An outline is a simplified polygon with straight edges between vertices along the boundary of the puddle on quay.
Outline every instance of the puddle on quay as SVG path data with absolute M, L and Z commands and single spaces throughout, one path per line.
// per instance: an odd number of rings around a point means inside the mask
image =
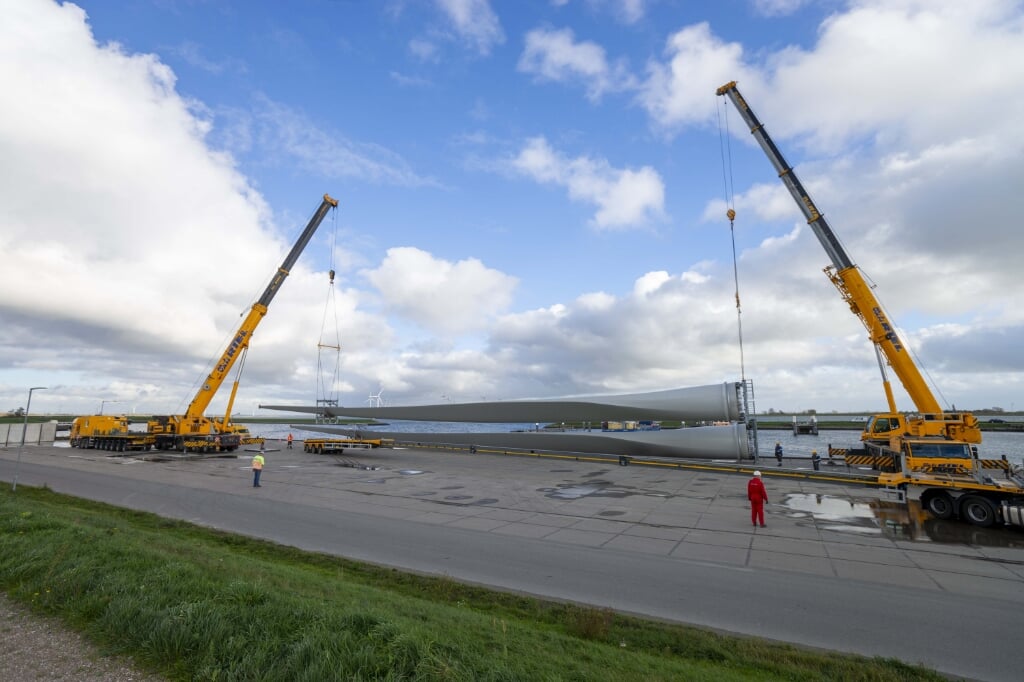
M 987 547 L 1024 548 L 1024 530 L 1012 527 L 981 528 L 962 521 L 937 519 L 922 509 L 917 501 L 911 501 L 906 505 L 882 501 L 873 501 L 871 505 L 882 527 L 883 535 L 896 539 Z
M 980 528 L 961 521 L 935 519 L 914 500 L 904 504 L 874 499 L 865 501 L 827 495 L 802 493 L 787 495 L 780 505 L 792 512 L 791 516 L 795 518 L 813 517 L 821 528 L 841 533 L 877 535 L 898 540 L 992 547 L 1024 548 L 1024 531 L 1013 528 Z
M 604 480 L 598 480 L 583 484 L 563 483 L 553 488 L 539 488 L 538 491 L 544 493 L 546 497 L 553 499 L 572 500 L 588 497 L 595 497 L 619 499 L 635 496 L 669 498 L 673 496 L 662 491 L 638 489 L 624 486 L 613 486 L 612 482 Z
M 578 499 L 596 494 L 604 490 L 604 486 L 596 484 L 586 485 L 561 484 L 555 488 L 541 488 L 540 491 L 545 493 L 548 498 L 556 499 L 571 500 Z
M 854 501 L 850 499 L 818 494 L 787 494 L 781 505 L 793 511 L 809 513 L 819 520 L 874 519 L 874 514 L 869 505 L 864 503 Z
M 598 513 L 597 515 L 603 517 L 614 517 L 621 516 L 626 514 L 626 512 L 622 511 L 608 510 L 610 511 L 603 511 Z
M 420 470 L 408 469 L 404 469 L 397 472 L 402 475 L 419 475 L 427 472 Z
M 495 498 L 482 498 L 471 501 L 466 500 L 472 500 L 472 496 L 446 496 L 443 500 L 438 502 L 438 504 L 461 507 L 472 506 L 483 506 L 495 504 L 500 501 Z

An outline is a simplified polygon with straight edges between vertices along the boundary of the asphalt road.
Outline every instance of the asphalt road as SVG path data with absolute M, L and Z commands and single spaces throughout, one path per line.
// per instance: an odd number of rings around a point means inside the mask
M 769 529 L 751 531 L 738 476 L 642 471 L 640 467 L 594 469 L 594 464 L 542 462 L 520 458 L 472 457 L 409 451 L 378 456 L 382 468 L 372 471 L 335 467 L 301 453 L 269 453 L 264 489 L 252 489 L 243 460 L 117 464 L 97 453 L 88 459 L 40 447 L 21 462 L 20 485 L 47 485 L 54 490 L 303 548 L 504 589 L 809 646 L 918 662 L 953 676 L 985 680 L 1021 680 L 1023 667 L 1018 634 L 1024 629 L 1024 549 L 1014 541 L 993 549 L 837 534 L 815 520 L 812 535 L 805 516 L 769 513 Z M 560 498 L 555 493 L 571 488 L 537 486 L 552 477 L 588 485 L 598 491 Z M 0 479 L 12 480 L 13 452 L 0 451 Z M 786 485 L 806 490 L 809 483 L 767 480 L 776 500 Z M 836 495 L 863 495 L 831 486 Z M 600 495 L 617 489 L 629 494 Z M 680 507 L 666 508 L 676 498 Z

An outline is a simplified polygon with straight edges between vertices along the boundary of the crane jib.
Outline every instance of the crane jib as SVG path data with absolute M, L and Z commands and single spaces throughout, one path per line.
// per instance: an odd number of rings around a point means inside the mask
M 793 170 L 760 121 L 739 92 L 735 82 L 731 82 L 718 89 L 717 94 L 727 96 L 734 104 L 760 146 L 776 170 L 780 178 L 795 200 L 815 235 L 838 270 L 853 266 L 852 262 L 824 217 L 819 211 Z
M 909 356 L 893 327 L 884 314 L 881 306 L 862 274 L 847 256 L 838 239 L 761 123 L 737 90 L 735 81 L 718 88 L 717 94 L 727 96 L 734 104 L 801 210 L 807 218 L 810 227 L 832 261 L 836 271 L 835 276 L 829 275 L 853 310 L 867 328 L 871 340 L 882 353 L 899 378 L 918 409 L 925 414 L 941 413 L 942 409 L 918 369 Z
M 268 307 L 276 293 L 303 251 L 329 210 L 338 203 L 325 194 L 324 199 L 276 273 L 259 299 L 259 303 Z

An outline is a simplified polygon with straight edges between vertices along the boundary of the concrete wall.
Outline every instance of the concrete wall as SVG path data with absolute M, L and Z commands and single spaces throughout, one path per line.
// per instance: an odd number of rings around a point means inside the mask
M 25 444 L 42 445 L 50 445 L 54 442 L 56 435 L 57 421 L 39 423 L 29 422 L 25 431 Z M 0 446 L 7 447 L 18 447 L 21 443 L 23 427 L 27 426 L 22 423 L 0 424 Z

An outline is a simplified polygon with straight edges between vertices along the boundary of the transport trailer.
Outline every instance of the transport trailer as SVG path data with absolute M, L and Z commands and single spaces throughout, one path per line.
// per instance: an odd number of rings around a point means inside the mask
M 159 450 L 203 453 L 234 452 L 241 445 L 241 437 L 238 433 L 210 434 L 184 434 L 163 433 L 155 435 L 155 448 Z
M 939 519 L 958 519 L 979 527 L 1006 525 L 1024 527 L 1024 470 L 1004 460 L 981 460 L 976 448 L 962 443 L 932 439 L 903 439 L 900 451 L 868 443 L 866 449 L 881 460 L 888 456 L 893 465 L 884 468 L 878 476 L 878 482 L 892 498 L 901 501 L 912 499 L 919 501 L 923 509 Z
M 904 439 L 900 450 L 869 443 L 863 448 L 842 449 L 829 447 L 829 457 L 842 459 L 847 466 L 868 467 L 877 472 L 877 484 L 883 488 L 886 498 L 901 503 L 914 499 L 931 515 L 940 519 L 956 519 L 981 527 L 1004 525 L 1024 527 L 1024 469 L 1003 459 L 979 459 L 976 449 L 962 443 L 932 439 Z
M 82 436 L 69 440 L 71 447 L 78 448 L 120 452 L 131 451 L 147 451 L 155 446 L 155 438 L 151 435 L 144 433 L 129 433 L 127 434 Z
M 130 430 L 128 417 L 124 415 L 116 416 L 95 415 L 97 416 L 79 417 L 72 421 L 69 437 L 69 446 L 76 448 L 123 452 L 128 451 L 148 451 L 156 444 L 155 436 L 146 432 L 134 432 Z
M 348 439 L 314 438 L 305 440 L 303 446 L 304 452 L 316 454 L 339 453 L 347 449 L 370 449 L 382 447 L 392 447 L 394 443 L 393 439 Z

